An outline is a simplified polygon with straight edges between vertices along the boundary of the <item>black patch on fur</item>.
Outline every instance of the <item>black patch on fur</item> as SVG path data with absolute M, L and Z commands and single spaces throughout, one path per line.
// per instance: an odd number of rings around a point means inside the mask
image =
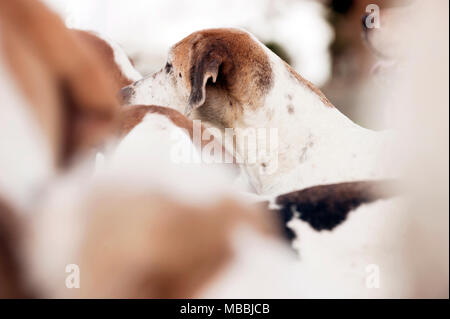
M 395 196 L 394 185 L 393 181 L 382 180 L 378 181 L 361 181 L 317 186 L 281 195 L 276 198 L 276 204 L 281 206 L 280 213 L 283 220 L 287 222 L 297 215 L 302 220 L 309 223 L 316 230 L 332 230 L 346 219 L 348 214 L 363 204 L 373 202 L 385 198 L 389 198 Z M 291 229 L 288 233 L 291 239 L 296 238 Z

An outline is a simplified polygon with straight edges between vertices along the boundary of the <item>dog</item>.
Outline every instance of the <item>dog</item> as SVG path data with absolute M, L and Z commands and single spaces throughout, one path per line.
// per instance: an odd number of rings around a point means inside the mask
M 391 160 L 389 150 L 390 133 L 370 131 L 357 125 L 337 110 L 318 88 L 302 77 L 249 33 L 235 29 L 212 29 L 195 32 L 171 47 L 165 67 L 158 72 L 122 89 L 122 99 L 130 104 L 155 104 L 172 107 L 202 122 L 205 126 L 218 128 L 223 134 L 227 127 L 234 129 L 234 136 L 224 140 L 224 145 L 240 157 L 251 184 L 259 195 L 274 195 L 322 184 L 392 177 L 385 164 Z M 278 144 L 274 150 L 258 156 L 258 150 L 268 150 L 267 139 L 255 138 L 248 143 L 245 139 L 248 129 L 278 129 Z M 257 154 L 256 159 L 252 161 L 247 154 Z

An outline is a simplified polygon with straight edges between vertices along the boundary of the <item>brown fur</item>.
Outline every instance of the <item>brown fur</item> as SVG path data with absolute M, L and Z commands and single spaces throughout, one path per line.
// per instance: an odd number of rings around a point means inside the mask
M 268 237 L 277 234 L 271 223 L 255 211 L 243 207 L 232 201 L 227 200 L 210 205 L 198 206 L 178 203 L 163 196 L 133 195 L 110 196 L 108 191 L 101 196 L 97 196 L 88 206 L 90 211 L 84 243 L 81 248 L 79 269 L 83 269 L 83 283 L 80 289 L 73 292 L 82 297 L 146 298 L 190 298 L 198 296 L 202 289 L 216 277 L 225 268 L 232 258 L 231 235 L 237 224 L 245 223 Z
M 133 81 L 127 78 L 122 72 L 121 68 L 116 64 L 114 56 L 114 52 L 110 45 L 104 40 L 91 32 L 80 30 L 73 30 L 78 37 L 83 41 L 84 41 L 101 55 L 105 70 L 108 70 L 110 78 L 112 78 L 114 82 L 117 92 L 122 88 L 129 85 L 133 83 Z
M 84 150 L 96 144 L 111 128 L 117 106 L 116 94 L 114 86 L 102 64 L 101 59 L 96 52 L 76 37 L 74 33 L 68 30 L 58 16 L 46 8 L 39 0 L 0 0 L 0 27 L 2 46 L 5 52 L 4 57 L 16 83 L 30 103 L 43 130 L 53 147 L 58 164 L 66 164 L 77 151 Z
M 173 67 L 181 76 L 190 93 L 189 104 L 192 109 L 205 105 L 201 110 L 219 104 L 213 100 L 222 99 L 220 106 L 227 110 L 221 110 L 222 118 L 232 119 L 240 111 L 239 106 L 245 105 L 253 109 L 257 108 L 272 85 L 272 70 L 266 53 L 247 33 L 235 30 L 225 29 L 212 29 L 193 33 L 175 45 L 171 51 Z M 230 103 L 234 106 L 229 107 Z

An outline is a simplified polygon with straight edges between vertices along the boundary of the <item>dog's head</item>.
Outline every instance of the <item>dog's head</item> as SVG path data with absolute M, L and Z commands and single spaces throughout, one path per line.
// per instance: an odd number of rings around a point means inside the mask
M 238 114 L 248 109 L 254 109 L 259 106 L 272 85 L 273 80 L 271 63 L 267 53 L 267 49 L 248 33 L 237 29 L 213 29 L 195 32 L 171 47 L 165 67 L 156 73 L 122 89 L 123 100 L 128 104 L 155 104 L 174 107 L 183 113 L 198 112 L 201 118 L 219 126 L 224 126 L 236 119 Z

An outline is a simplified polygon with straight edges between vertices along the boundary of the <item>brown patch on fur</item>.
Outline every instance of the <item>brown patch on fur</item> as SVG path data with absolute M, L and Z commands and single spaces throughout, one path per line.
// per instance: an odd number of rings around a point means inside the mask
M 310 82 L 298 74 L 290 65 L 283 61 L 290 75 L 295 78 L 298 82 L 309 89 L 319 97 L 323 104 L 329 107 L 334 107 L 332 103 L 330 102 L 320 89 L 319 89 Z
M 112 78 L 116 87 L 116 91 L 118 91 L 122 88 L 131 84 L 134 82 L 126 77 L 123 73 L 120 67 L 115 60 L 113 48 L 103 39 L 97 36 L 91 32 L 80 30 L 73 30 L 78 37 L 89 45 L 101 55 L 105 70 L 108 70 L 110 78 Z
M 231 240 L 232 231 L 240 224 L 246 224 L 253 228 L 264 236 L 274 236 L 277 232 L 269 221 L 252 209 L 246 208 L 230 200 L 225 200 L 212 204 L 197 206 L 176 202 L 166 197 L 146 194 L 112 196 L 108 191 L 101 196 L 96 196 L 89 206 L 86 234 L 80 253 L 80 267 L 83 271 L 83 283 L 76 293 L 76 297 L 125 298 L 195 298 L 207 284 L 211 282 L 227 266 L 233 255 Z
M 24 96 L 28 99 L 44 132 L 53 146 L 55 156 L 59 164 L 67 164 L 75 153 L 89 148 L 95 145 L 110 131 L 118 104 L 113 84 L 102 64 L 100 56 L 95 51 L 77 38 L 73 32 L 66 28 L 60 18 L 37 0 L 18 0 L 14 1 L 0 0 L 0 32 L 5 61 Z
M 192 110 L 204 104 L 209 107 L 214 106 L 215 103 L 209 103 L 209 97 L 216 100 L 220 97 L 214 97 L 214 92 L 227 99 L 228 103 L 219 105 L 223 108 L 232 101 L 235 106 L 227 111 L 233 113 L 240 111 L 237 106 L 246 106 L 254 109 L 260 106 L 262 100 L 272 84 L 272 70 L 267 56 L 262 47 L 245 32 L 231 29 L 211 29 L 193 33 L 175 45 L 171 52 L 174 68 L 183 75 L 183 80 L 190 94 L 189 103 Z M 229 114 L 224 116 L 229 118 L 234 115 Z M 219 113 L 227 112 L 226 109 Z
M 19 224 L 15 214 L 5 202 L 0 197 L 0 299 L 9 298 L 22 298 L 27 297 L 21 276 L 22 274 L 21 267 L 18 261 L 17 252 L 19 248 L 20 230 Z

